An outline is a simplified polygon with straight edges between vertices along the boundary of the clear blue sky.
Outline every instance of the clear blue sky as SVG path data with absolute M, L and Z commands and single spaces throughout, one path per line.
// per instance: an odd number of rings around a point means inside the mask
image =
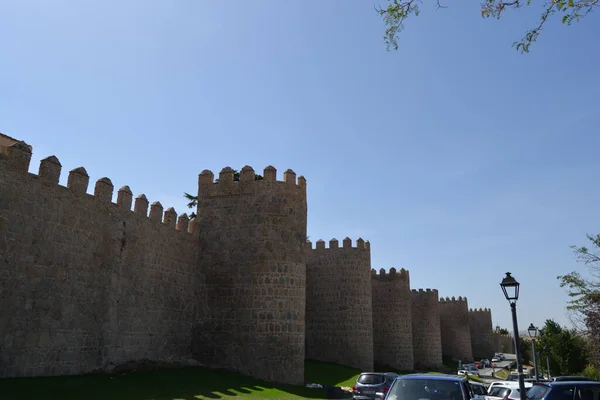
M 195 192 L 198 172 L 250 165 L 259 170 L 272 163 L 281 173 L 289 167 L 308 179 L 309 236 L 313 240 L 360 236 L 371 241 L 373 268 L 409 268 L 413 288 L 438 288 L 442 296 L 467 296 L 471 307 L 492 307 L 494 323 L 510 328 L 509 308 L 498 285 L 507 270 L 523 283 L 519 308 L 521 329 L 550 317 L 565 325 L 566 296 L 555 276 L 583 267 L 575 262 L 568 245 L 585 243 L 585 234 L 600 232 L 598 173 L 600 169 L 598 126 L 600 77 L 596 37 L 600 37 L 600 16 L 594 15 L 569 29 L 553 21 L 528 56 L 519 55 L 510 45 L 538 21 L 538 9 L 510 12 L 501 21 L 481 19 L 477 2 L 449 2 L 451 8 L 435 11 L 431 0 L 422 6 L 422 15 L 407 22 L 398 52 L 386 52 L 382 37 L 384 27 L 370 1 L 275 0 L 271 1 L 128 0 L 50 1 L 3 0 L 0 9 L 0 131 L 34 145 L 32 172 L 36 172 L 41 158 L 54 154 L 63 162 L 63 185 L 69 170 L 84 165 L 94 182 L 107 175 L 117 187 L 125 185 L 180 212 L 186 212 L 183 191 Z

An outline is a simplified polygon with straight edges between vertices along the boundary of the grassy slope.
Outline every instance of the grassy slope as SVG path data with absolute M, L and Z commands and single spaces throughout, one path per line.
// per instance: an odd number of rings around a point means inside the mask
M 501 379 L 505 379 L 507 378 L 509 374 L 509 370 L 505 369 L 495 370 L 495 377 Z
M 307 360 L 305 366 L 305 379 L 307 382 L 342 387 L 352 387 L 355 383 L 358 376 L 362 371 L 352 368 L 335 364 Z
M 311 389 L 300 386 L 270 384 L 245 376 L 229 372 L 212 370 L 199 367 L 189 367 L 181 369 L 171 369 L 148 372 L 127 373 L 118 375 L 96 375 L 61 377 L 4 379 L 0 381 L 0 397 L 13 400 L 22 399 L 101 400 L 197 400 L 220 399 L 276 399 L 289 400 L 305 398 L 310 399 L 327 399 L 326 391 L 322 389 Z M 361 371 L 348 367 L 310 360 L 306 362 L 305 377 L 306 382 L 341 387 L 352 387 Z
M 300 386 L 270 384 L 237 374 L 197 367 L 191 368 L 132 373 L 117 375 L 94 375 L 65 377 L 0 379 L 0 397 L 8 399 L 38 399 L 117 400 L 195 400 L 218 399 L 277 399 L 288 400 L 304 398 L 313 399 L 327 399 L 324 389 L 310 389 Z M 337 386 L 352 386 L 359 372 L 351 368 L 330 364 L 307 361 L 306 381 Z

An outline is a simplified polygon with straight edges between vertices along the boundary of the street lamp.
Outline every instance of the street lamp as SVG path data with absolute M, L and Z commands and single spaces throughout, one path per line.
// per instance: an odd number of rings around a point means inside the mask
M 539 380 L 538 366 L 537 362 L 536 345 L 536 340 L 538 333 L 538 328 L 533 325 L 533 323 L 531 323 L 528 329 L 529 336 L 532 338 L 532 347 L 534 366 L 535 377 L 535 381 L 538 382 Z
M 547 375 L 546 379 L 551 380 L 550 364 L 549 357 L 550 349 L 548 345 L 545 345 L 543 349 L 546 354 L 547 368 Z
M 520 285 L 513 276 L 512 277 L 510 272 L 507 272 L 500 285 L 504 294 L 510 305 L 511 309 L 513 323 L 514 339 L 519 386 L 520 400 L 526 400 L 526 397 L 524 381 L 523 368 L 521 360 L 521 353 L 516 308 L 516 302 L 519 296 L 519 289 Z

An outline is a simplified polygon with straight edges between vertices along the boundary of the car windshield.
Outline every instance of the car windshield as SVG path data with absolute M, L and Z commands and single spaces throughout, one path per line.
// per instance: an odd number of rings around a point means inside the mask
M 543 399 L 550 390 L 550 387 L 543 385 L 534 385 L 527 393 L 527 399 L 536 400 Z
M 498 397 L 503 398 L 509 396 L 511 392 L 511 389 L 506 387 L 496 386 L 489 391 L 488 395 L 494 397 Z
M 487 391 L 483 385 L 473 385 L 472 383 L 471 387 L 472 389 L 474 394 L 478 395 L 482 395 L 482 396 L 487 394 Z
M 380 384 L 384 382 L 385 378 L 383 374 L 361 374 L 358 379 L 357 381 L 359 384 L 368 385 L 376 385 Z
M 420 400 L 424 399 L 435 400 L 463 400 L 463 395 L 461 386 L 459 381 L 428 379 L 400 379 L 395 382 L 386 398 L 388 400 Z

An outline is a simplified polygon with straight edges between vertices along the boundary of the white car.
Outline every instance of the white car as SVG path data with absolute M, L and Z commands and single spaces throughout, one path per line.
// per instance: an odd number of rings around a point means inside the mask
M 518 381 L 493 381 L 488 387 L 488 392 L 491 392 L 494 388 L 498 387 L 503 388 L 518 389 L 519 385 Z M 530 382 L 526 382 L 524 383 L 526 390 L 530 389 L 533 385 L 534 384 Z
M 478 372 L 471 371 L 464 369 L 460 369 L 462 370 L 458 370 L 457 375 L 461 375 L 476 376 L 480 376 Z
M 498 399 L 520 400 L 520 393 L 518 388 L 513 388 L 497 386 L 488 392 L 488 395 L 484 396 L 486 400 L 500 400 Z

